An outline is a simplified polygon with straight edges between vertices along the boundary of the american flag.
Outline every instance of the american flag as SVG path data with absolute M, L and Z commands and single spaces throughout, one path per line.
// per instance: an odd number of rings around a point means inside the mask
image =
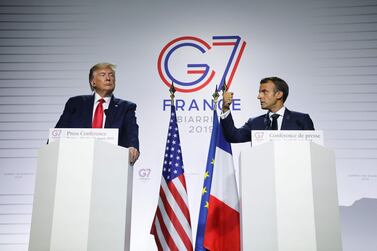
M 188 199 L 185 179 L 184 174 L 182 155 L 178 128 L 175 109 L 175 106 L 171 106 L 171 114 L 165 152 L 161 183 L 158 204 L 155 216 L 152 224 L 151 233 L 155 238 L 156 244 L 159 250 L 169 250 L 176 251 L 193 250 L 192 241 L 192 235 L 190 217 L 188 206 Z

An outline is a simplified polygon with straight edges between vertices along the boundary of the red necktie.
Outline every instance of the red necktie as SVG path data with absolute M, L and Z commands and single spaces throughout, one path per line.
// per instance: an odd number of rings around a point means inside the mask
M 92 124 L 92 128 L 102 128 L 103 122 L 104 113 L 103 108 L 103 104 L 105 101 L 104 99 L 100 99 L 99 101 L 98 99 L 98 104 L 95 111 L 94 116 L 94 118 Z

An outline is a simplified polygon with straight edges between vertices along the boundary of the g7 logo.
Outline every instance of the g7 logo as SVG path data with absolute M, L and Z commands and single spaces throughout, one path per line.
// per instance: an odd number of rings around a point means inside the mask
M 144 178 L 149 178 L 150 172 L 151 174 L 151 169 L 140 169 L 138 173 L 139 175 L 139 177 Z
M 61 130 L 57 129 L 56 129 L 52 131 L 52 136 L 56 137 L 60 137 L 61 133 Z
M 194 49 L 193 53 L 198 52 L 205 54 L 214 47 L 221 46 L 232 46 L 233 48 L 227 62 L 219 84 L 217 89 L 221 90 L 223 84 L 226 83 L 229 88 L 231 84 L 246 45 L 246 42 L 241 40 L 240 36 L 213 36 L 212 46 L 205 41 L 199 38 L 191 36 L 185 36 L 174 39 L 164 46 L 159 55 L 157 64 L 158 72 L 163 83 L 170 88 L 172 82 L 173 82 L 177 91 L 182 92 L 195 92 L 207 86 L 213 79 L 216 73 L 208 64 L 202 63 L 188 63 L 186 74 L 191 75 L 199 75 L 196 79 L 189 81 L 180 80 L 174 75 L 171 69 L 172 64 L 171 62 L 173 54 L 177 53 L 177 51 L 185 49 Z
M 262 132 L 256 132 L 255 134 L 255 138 L 259 140 L 262 139 L 263 139 L 264 133 Z

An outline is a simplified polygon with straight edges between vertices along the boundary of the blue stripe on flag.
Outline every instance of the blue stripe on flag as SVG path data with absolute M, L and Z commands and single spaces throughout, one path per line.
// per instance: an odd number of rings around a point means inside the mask
M 217 144 L 217 148 L 218 147 L 227 152 L 231 155 L 232 155 L 232 151 L 230 143 L 226 141 L 226 140 L 223 134 L 222 129 L 221 127 L 218 134 Z
M 207 217 L 208 209 L 205 205 L 208 205 L 210 195 L 212 179 L 213 170 L 213 166 L 215 157 L 216 145 L 218 136 L 219 128 L 219 123 L 217 113 L 214 109 L 213 120 L 213 125 L 210 143 L 207 159 L 206 171 L 205 173 L 202 191 L 202 196 L 198 221 L 197 233 L 196 236 L 195 251 L 207 251 L 203 246 Z

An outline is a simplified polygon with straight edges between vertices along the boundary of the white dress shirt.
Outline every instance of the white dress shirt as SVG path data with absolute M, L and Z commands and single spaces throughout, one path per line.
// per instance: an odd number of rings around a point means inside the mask
M 280 115 L 277 120 L 278 128 L 278 130 L 281 130 L 281 126 L 282 124 L 283 118 L 286 108 L 283 106 L 281 109 L 274 113 L 270 112 L 269 113 L 269 118 L 272 123 L 272 117 L 270 117 L 274 114 L 278 114 Z
M 93 106 L 92 121 L 94 118 L 94 114 L 98 104 L 99 104 L 98 102 L 102 97 L 96 93 L 95 94 L 94 104 Z M 108 109 L 111 98 L 111 96 L 107 96 L 109 97 L 104 97 L 105 102 L 103 102 L 103 109 L 104 111 L 107 110 Z M 104 128 L 106 119 L 106 115 L 105 111 L 104 114 L 102 128 Z

